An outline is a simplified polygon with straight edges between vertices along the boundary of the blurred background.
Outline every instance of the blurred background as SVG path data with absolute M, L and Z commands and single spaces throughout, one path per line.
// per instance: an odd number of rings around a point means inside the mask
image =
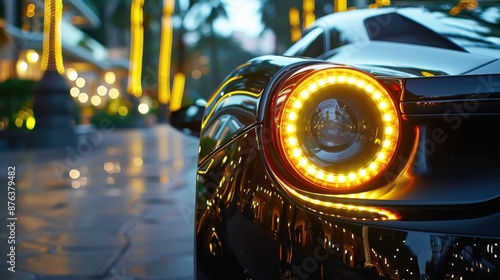
M 0 0 L 0 149 L 24 148 L 33 145 L 28 139 L 37 127 L 49 129 L 61 125 L 50 112 L 60 106 L 63 97 L 54 93 L 52 98 L 39 93 L 40 113 L 36 113 L 36 89 L 46 71 L 56 72 L 66 80 L 61 90 L 71 97 L 71 110 L 65 111 L 66 126 L 75 125 L 77 130 L 89 129 L 104 119 L 111 120 L 116 127 L 131 127 L 146 126 L 167 121 L 168 112 L 199 99 L 207 99 L 223 78 L 238 65 L 257 55 L 282 53 L 289 45 L 301 37 L 301 31 L 319 17 L 331 13 L 360 8 L 373 8 L 402 4 L 402 1 L 376 0 L 157 0 Z M 474 6 L 475 1 L 449 1 L 458 10 Z M 40 116 L 53 121 L 40 122 Z

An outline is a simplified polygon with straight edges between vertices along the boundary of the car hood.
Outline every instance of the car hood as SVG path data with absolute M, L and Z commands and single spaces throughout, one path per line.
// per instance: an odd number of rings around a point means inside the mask
M 327 61 L 336 63 L 345 64 L 372 71 L 386 73 L 391 76 L 426 76 L 449 75 L 460 75 L 465 74 L 498 62 L 498 57 L 482 55 L 453 50 L 400 43 L 371 41 L 351 44 L 338 48 L 326 58 Z M 496 67 L 496 73 L 500 73 L 500 67 Z

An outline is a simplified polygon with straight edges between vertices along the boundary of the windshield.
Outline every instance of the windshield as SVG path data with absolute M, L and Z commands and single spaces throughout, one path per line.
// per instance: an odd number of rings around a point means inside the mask
M 500 10 L 499 3 L 488 4 L 479 1 L 479 6 L 472 7 L 460 6 L 454 6 L 450 4 L 444 4 L 440 6 L 410 9 L 401 9 L 399 13 L 445 36 L 450 40 L 464 49 L 470 52 L 476 53 L 481 52 L 490 55 L 495 52 L 500 52 Z

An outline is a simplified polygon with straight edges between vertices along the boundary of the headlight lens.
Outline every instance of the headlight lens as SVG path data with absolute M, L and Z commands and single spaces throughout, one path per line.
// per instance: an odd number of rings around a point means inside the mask
M 399 139 L 400 123 L 397 107 L 388 91 L 372 76 L 355 69 L 340 67 L 331 67 L 310 72 L 277 95 L 280 102 L 280 107 L 274 123 L 275 138 L 285 166 L 297 177 L 316 187 L 341 192 L 351 191 L 363 187 L 368 182 L 378 177 L 386 171 L 395 154 Z

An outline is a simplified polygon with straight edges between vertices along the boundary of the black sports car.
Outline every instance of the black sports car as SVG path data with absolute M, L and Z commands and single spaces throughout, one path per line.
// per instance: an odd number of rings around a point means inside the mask
M 471 4 L 357 10 L 333 14 L 317 20 L 283 56 L 262 56 L 249 61 L 236 69 L 224 80 L 204 106 L 194 105 L 171 114 L 172 125 L 200 136 L 195 215 L 195 276 L 202 279 L 500 279 L 500 7 L 494 4 L 470 0 Z

